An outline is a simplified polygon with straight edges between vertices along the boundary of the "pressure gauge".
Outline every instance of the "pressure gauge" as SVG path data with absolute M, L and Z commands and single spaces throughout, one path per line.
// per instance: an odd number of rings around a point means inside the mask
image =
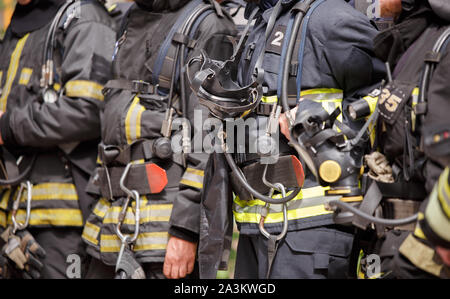
M 52 88 L 48 88 L 44 91 L 43 96 L 45 104 L 46 103 L 55 103 L 58 99 L 58 95 L 55 90 L 52 89 Z

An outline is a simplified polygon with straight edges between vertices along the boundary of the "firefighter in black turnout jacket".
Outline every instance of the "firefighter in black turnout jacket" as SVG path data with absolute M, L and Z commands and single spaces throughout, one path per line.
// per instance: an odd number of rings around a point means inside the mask
M 362 124 L 350 121 L 345 107 L 367 93 L 366 87 L 379 83 L 385 77 L 385 68 L 381 61 L 374 57 L 372 40 L 378 32 L 366 16 L 356 10 L 343 0 L 293 1 L 247 1 L 246 15 L 249 20 L 256 20 L 253 29 L 246 31 L 233 56 L 223 64 L 218 65 L 204 56 L 191 60 L 190 65 L 194 66 L 199 61 L 204 66 L 192 79 L 192 88 L 198 92 L 201 103 L 210 109 L 212 115 L 222 120 L 226 127 L 226 134 L 219 134 L 225 154 L 212 154 L 205 176 L 202 209 L 206 218 L 200 234 L 199 259 L 202 277 L 213 278 L 227 256 L 231 223 L 231 205 L 240 233 L 237 255 L 235 278 L 344 278 L 349 276 L 349 261 L 354 237 L 352 227 L 340 225 L 326 205 L 329 196 L 345 196 L 346 202 L 359 203 L 362 199 L 358 181 L 366 139 L 352 146 L 347 140 L 354 138 Z M 299 155 L 288 143 L 290 125 L 295 128 L 295 139 L 301 135 L 310 151 L 317 149 L 312 160 L 305 160 L 306 155 Z M 230 123 L 239 129 L 239 121 L 244 124 L 245 142 L 235 136 L 236 143 L 232 142 Z M 220 231 L 225 241 L 219 242 L 207 236 Z M 284 134 L 279 134 L 279 123 Z M 332 160 L 342 161 L 342 166 Z
M 231 19 L 216 1 L 191 0 L 136 0 L 128 12 L 119 31 L 113 61 L 114 78 L 105 85 L 105 106 L 102 112 L 102 143 L 99 148 L 99 166 L 87 190 L 100 197 L 84 228 L 83 237 L 88 246 L 88 251 L 94 258 L 88 274 L 88 278 L 114 278 L 139 278 L 183 278 L 193 272 L 200 224 L 200 196 L 203 186 L 204 168 L 209 155 L 199 150 L 194 150 L 191 138 L 194 134 L 194 116 L 206 119 L 207 111 L 199 105 L 196 97 L 190 90 L 183 66 L 192 55 L 202 49 L 218 60 L 223 60 L 231 55 L 233 47 L 231 41 L 236 33 Z
M 99 112 L 103 102 L 102 88 L 110 74 L 115 35 L 114 24 L 102 2 L 93 0 L 73 1 L 45 0 L 18 0 L 10 25 L 0 45 L 0 110 L 2 115 L 0 119 L 1 145 L 1 168 L 0 229 L 2 233 L 0 240 L 2 251 L 0 276 L 6 277 L 47 278 L 84 278 L 85 246 L 81 238 L 82 228 L 94 200 L 84 191 L 90 176 L 94 171 L 100 132 Z M 74 266 L 68 271 L 71 262 Z
M 395 3 L 398 8 L 394 27 L 380 33 L 375 40 L 375 52 L 380 59 L 389 62 L 392 69 L 392 77 L 376 96 L 373 92 L 371 98 L 378 101 L 377 141 L 375 145 L 385 157 L 378 153 L 373 153 L 377 158 L 369 164 L 373 179 L 376 183 L 365 199 L 375 209 L 367 210 L 368 214 L 377 213 L 382 214 L 386 218 L 397 218 L 412 217 L 417 213 L 417 225 L 401 226 L 377 226 L 376 231 L 380 240 L 371 248 L 366 248 L 366 253 L 377 253 L 381 259 L 381 270 L 378 274 L 362 266 L 361 277 L 375 276 L 389 278 L 449 278 L 450 226 L 450 193 L 448 175 L 448 168 L 450 161 L 450 121 L 448 115 L 450 104 L 449 74 L 450 70 L 450 49 L 448 45 L 450 38 L 450 2 L 442 0 L 399 0 Z M 371 97 L 365 99 L 370 102 Z

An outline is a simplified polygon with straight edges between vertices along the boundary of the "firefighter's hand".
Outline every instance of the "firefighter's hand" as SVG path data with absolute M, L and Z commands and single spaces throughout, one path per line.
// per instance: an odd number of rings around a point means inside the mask
M 170 279 L 175 279 L 184 278 L 193 271 L 194 267 L 197 249 L 197 243 L 192 243 L 176 237 L 171 236 L 168 243 L 166 253 L 164 265 L 163 272 L 166 277 Z
M 289 122 L 286 116 L 286 113 L 282 113 L 284 114 L 281 114 L 279 120 L 280 130 L 283 135 L 290 141 L 291 139 L 289 124 Z M 297 111 L 298 108 L 296 106 L 295 108 L 289 111 L 293 120 L 295 120 L 296 115 Z

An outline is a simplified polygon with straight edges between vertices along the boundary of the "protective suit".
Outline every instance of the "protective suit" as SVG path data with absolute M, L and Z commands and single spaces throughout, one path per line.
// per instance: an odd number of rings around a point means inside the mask
M 77 1 L 66 5 L 63 1 L 33 1 L 27 6 L 17 5 L 10 25 L 0 45 L 1 112 L 0 126 L 2 141 L 2 164 L 6 166 L 1 179 L 12 180 L 22 174 L 28 174 L 17 182 L 1 187 L 0 224 L 3 228 L 12 224 L 12 215 L 19 225 L 28 221 L 27 229 L 46 253 L 46 257 L 41 259 L 43 266 L 41 278 L 65 278 L 68 266 L 67 257 L 72 254 L 77 255 L 77 264 L 74 277 L 83 277 L 86 254 L 81 237 L 82 228 L 93 203 L 93 198 L 85 192 L 87 182 L 95 167 L 100 131 L 100 119 L 99 112 L 104 100 L 101 91 L 110 74 L 115 35 L 114 24 L 103 4 L 96 1 Z M 51 27 L 54 33 L 53 38 L 48 38 Z
M 105 106 L 102 112 L 102 142 L 99 155 L 99 165 L 88 189 L 99 198 L 88 220 L 82 236 L 88 247 L 88 251 L 96 260 L 91 277 L 112 277 L 117 266 L 122 243 L 116 229 L 120 223 L 122 233 L 131 235 L 140 229 L 134 243 L 127 248 L 127 252 L 137 264 L 142 265 L 146 278 L 163 278 L 162 269 L 169 237 L 174 236 L 193 243 L 198 241 L 200 222 L 200 197 L 203 187 L 204 170 L 209 154 L 197 149 L 186 150 L 186 141 L 195 136 L 202 138 L 202 128 L 194 127 L 194 115 L 206 118 L 207 112 L 199 106 L 196 96 L 192 94 L 187 83 L 186 74 L 181 68 L 192 54 L 203 49 L 218 60 L 224 59 L 233 49 L 231 41 L 236 32 L 230 18 L 215 1 L 156 1 L 137 1 L 130 9 L 122 24 L 114 55 L 114 76 L 105 86 L 106 97 Z M 132 194 L 130 206 L 126 203 L 130 196 L 125 189 L 138 192 Z M 183 151 L 171 150 L 174 143 L 182 147 Z M 126 210 L 125 218 L 119 220 L 121 208 Z M 140 198 L 140 212 L 135 209 Z M 131 167 L 126 175 L 126 165 Z
M 260 154 L 249 151 L 252 145 L 250 141 L 266 134 L 267 123 L 271 121 L 271 111 L 281 96 L 283 65 L 286 59 L 286 45 L 292 30 L 294 21 L 293 12 L 298 11 L 305 13 L 303 24 L 296 39 L 287 79 L 288 101 L 290 108 L 300 105 L 297 113 L 309 111 L 301 108 L 302 101 L 309 100 L 328 112 L 345 111 L 347 106 L 367 91 L 366 87 L 380 83 L 385 72 L 381 61 L 374 57 L 372 40 L 378 32 L 365 15 L 357 11 L 344 0 L 314 1 L 306 10 L 298 1 L 263 1 L 247 4 L 246 16 L 251 19 L 255 7 L 261 8 L 255 17 L 256 23 L 247 38 L 239 57 L 236 79 L 240 87 L 252 86 L 256 73 L 262 74 L 262 89 L 264 93 L 259 104 L 249 113 L 244 113 L 235 118 L 256 119 L 254 125 L 249 121 L 244 144 L 236 143 L 234 149 L 246 149 L 232 155 L 235 162 L 250 183 L 262 194 L 268 194 L 269 190 L 260 179 L 265 173 Z M 200 244 L 200 253 L 209 251 L 211 259 L 200 260 L 200 268 L 205 270 L 205 277 L 212 277 L 227 253 L 227 242 L 222 242 L 220 251 L 212 252 L 213 244 L 217 245 L 216 239 L 208 239 L 206 235 L 225 234 L 229 230 L 230 222 L 225 220 L 226 211 L 212 213 L 213 202 L 231 198 L 232 192 L 237 193 L 232 202 L 234 217 L 240 231 L 235 278 L 344 278 L 349 276 L 349 262 L 353 239 L 353 228 L 335 224 L 333 212 L 326 210 L 324 198 L 327 188 L 319 186 L 316 179 L 303 164 L 307 175 L 303 184 L 297 176 L 297 182 L 288 181 L 295 177 L 289 158 L 297 154 L 280 133 L 279 148 L 280 159 L 268 168 L 267 176 L 272 183 L 280 181 L 287 182 L 286 194 L 293 194 L 295 188 L 302 187 L 301 191 L 288 202 L 285 213 L 281 204 L 271 204 L 267 210 L 266 203 L 251 195 L 229 174 L 231 189 L 209 193 L 206 188 L 202 201 L 206 214 L 212 216 L 203 225 L 204 242 Z M 217 154 L 210 159 L 212 170 L 207 169 L 204 182 L 211 182 L 210 189 L 216 191 L 215 181 L 223 181 L 230 170 L 223 155 Z M 346 113 L 338 113 L 335 117 L 353 129 L 361 128 L 361 123 L 350 121 Z M 272 237 L 281 233 L 287 227 L 287 234 L 275 247 L 278 251 L 274 257 Z M 265 231 L 273 236 L 268 239 L 260 233 L 262 217 Z M 212 193 L 222 195 L 221 199 L 213 199 Z M 213 110 L 214 115 L 219 115 L 220 109 Z M 351 201 L 358 202 L 361 197 L 354 197 Z M 293 158 L 294 170 L 299 167 Z M 213 104 L 205 103 L 211 108 Z M 216 175 L 224 177 L 219 180 Z

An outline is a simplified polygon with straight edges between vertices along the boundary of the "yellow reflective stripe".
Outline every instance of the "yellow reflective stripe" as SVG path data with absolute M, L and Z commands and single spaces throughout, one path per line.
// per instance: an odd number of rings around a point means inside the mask
M 3 71 L 0 71 L 0 85 L 1 85 L 3 78 Z
M 412 94 L 413 98 L 412 105 L 413 107 L 417 105 L 418 101 L 419 93 L 420 93 L 420 89 L 416 87 L 413 91 Z
M 311 198 L 320 197 L 325 196 L 325 191 L 329 190 L 330 187 L 324 187 L 319 186 L 315 187 L 307 188 L 301 190 L 297 196 L 290 202 L 292 202 L 304 199 Z M 237 196 L 233 199 L 235 203 L 242 207 L 265 206 L 266 203 L 258 199 L 249 201 L 241 200 Z M 273 196 L 274 199 L 278 199 L 282 197 L 279 193 L 278 195 Z M 291 191 L 288 195 L 292 193 Z
M 125 124 L 125 131 L 128 144 L 130 144 L 137 140 L 141 137 L 141 121 L 142 113 L 146 110 L 143 106 L 139 104 L 139 98 L 136 96 L 131 104 L 126 117 Z
M 275 96 L 263 96 L 261 100 L 264 103 L 270 104 L 274 104 L 274 103 L 278 102 L 278 98 L 277 95 L 273 95 Z
M 11 193 L 11 189 L 9 189 L 5 191 L 1 199 L 0 204 L 0 209 L 6 210 L 8 206 L 9 198 Z
M 29 225 L 43 225 L 66 226 L 83 226 L 83 220 L 81 212 L 79 209 L 32 209 L 31 212 Z M 19 210 L 16 217 L 18 221 L 22 222 L 25 221 L 26 214 L 25 210 Z M 11 224 L 11 216 L 10 214 L 8 221 Z
M 134 251 L 153 250 L 165 250 L 167 246 L 167 242 L 169 236 L 167 232 L 149 232 L 139 234 L 134 247 Z M 120 250 L 121 242 L 117 235 L 103 235 L 103 233 L 100 237 L 100 251 L 105 253 L 108 252 L 117 252 Z
M 425 212 L 425 217 L 429 225 L 434 232 L 441 238 L 449 242 L 450 242 L 450 218 L 446 215 L 445 215 L 441 205 L 440 205 L 438 197 L 438 186 L 435 186 L 430 196 L 430 199 Z
M 5 228 L 7 224 L 7 219 L 6 214 L 5 212 L 0 210 L 0 227 L 1 227 Z
M 414 235 L 419 238 L 424 240 L 428 240 L 427 239 L 422 229 L 421 228 L 419 222 L 418 225 L 417 223 L 414 231 Z
M 103 92 L 102 94 L 103 85 L 92 81 L 82 80 L 74 80 L 66 83 L 65 88 L 65 92 L 68 97 L 81 97 L 81 98 L 85 97 L 95 99 L 99 101 L 103 101 L 104 99 Z
M 167 246 L 167 243 L 169 238 L 169 234 L 166 232 L 151 232 L 149 233 L 144 233 L 140 234 L 138 238 L 134 247 L 135 252 L 136 251 L 151 250 L 165 250 Z
M 23 68 L 20 76 L 19 83 L 21 85 L 28 85 L 29 82 L 31 78 L 33 71 L 33 69 L 27 68 Z
M 363 98 L 363 100 L 364 98 L 369 106 L 370 111 L 375 111 L 378 99 L 378 97 L 368 96 L 367 96 Z
M 323 215 L 334 213 L 325 209 L 325 205 L 319 205 L 317 206 L 307 207 L 288 211 L 288 220 L 295 220 Z M 259 223 L 261 216 L 259 213 L 239 213 L 234 210 L 234 215 L 237 222 L 254 223 Z M 266 224 L 282 222 L 284 219 L 283 212 L 278 213 L 269 213 L 265 220 Z
M 153 204 L 143 207 L 141 206 L 140 223 L 152 222 L 167 222 L 170 220 L 173 204 L 161 204 L 159 205 Z M 111 207 L 108 211 L 103 221 L 104 224 L 114 224 L 118 223 L 118 217 L 122 207 Z M 126 216 L 123 223 L 129 225 L 134 225 L 135 223 L 134 211 L 130 206 L 127 210 Z
M 203 185 L 204 171 L 191 168 L 187 168 L 180 182 L 181 184 L 189 186 L 200 189 L 204 188 L 203 187 Z
M 101 218 L 104 218 L 110 206 L 110 205 L 109 201 L 103 198 L 101 198 L 96 205 L 94 209 L 93 213 Z
M 117 4 L 112 4 L 107 10 L 109 11 L 107 12 L 112 12 L 113 11 L 117 8 Z
M 318 203 L 308 206 L 298 206 L 305 202 L 301 200 L 313 199 L 319 199 L 325 196 L 325 191 L 329 189 L 329 187 L 319 187 L 305 188 L 293 200 L 288 203 L 288 220 L 295 220 L 312 217 L 323 215 L 331 214 L 332 212 L 325 209 L 325 205 L 324 202 L 319 200 Z M 260 209 L 265 206 L 265 202 L 258 200 L 244 201 L 237 197 L 233 200 L 235 204 L 233 210 L 236 221 L 242 223 L 259 223 L 261 218 Z M 281 205 L 271 205 L 271 210 L 265 220 L 265 223 L 278 223 L 283 221 L 283 213 L 281 209 Z M 281 195 L 277 195 L 272 198 L 281 198 Z M 273 208 L 279 210 L 279 211 L 274 212 Z
M 181 184 L 192 187 L 199 189 L 203 189 L 203 183 L 201 183 L 185 179 L 182 179 L 180 182 Z
M 329 88 L 331 89 L 325 88 L 318 88 L 320 89 L 315 89 L 303 90 L 300 95 L 301 97 L 309 95 L 328 94 L 343 94 L 343 90 L 339 89 L 335 89 Z
M 318 89 L 314 89 L 306 90 L 302 91 L 300 97 L 303 98 L 315 101 L 316 102 L 321 103 L 322 106 L 330 115 L 335 109 L 340 108 L 342 112 L 343 90 L 337 89 L 332 89 L 320 88 Z M 336 118 L 342 123 L 342 113 Z M 336 128 L 337 131 L 341 131 L 337 127 Z
M 82 237 L 83 238 L 91 243 L 95 245 L 98 245 L 98 239 L 97 239 L 101 228 L 89 222 L 86 222 L 85 226 L 83 230 Z
M 15 79 L 19 65 L 21 55 L 26 42 L 30 34 L 26 34 L 25 36 L 18 41 L 16 47 L 11 56 L 9 67 L 7 72 L 7 76 L 6 80 L 0 100 L 0 111 L 6 111 L 7 104 L 7 100 L 9 96 L 11 89 L 13 83 Z
M 186 170 L 186 174 L 187 173 L 203 177 L 204 176 L 204 172 L 205 171 L 196 169 L 192 168 L 189 168 L 189 166 Z
M 440 175 L 439 182 L 439 200 L 442 206 L 443 210 L 448 218 L 450 219 L 450 187 L 448 183 L 449 169 L 450 168 L 446 168 L 441 176 Z
M 78 200 L 78 196 L 76 191 L 76 187 L 72 184 L 68 183 L 44 183 L 42 184 L 34 185 L 32 189 L 32 200 Z M 26 200 L 26 191 L 22 196 L 21 202 Z

